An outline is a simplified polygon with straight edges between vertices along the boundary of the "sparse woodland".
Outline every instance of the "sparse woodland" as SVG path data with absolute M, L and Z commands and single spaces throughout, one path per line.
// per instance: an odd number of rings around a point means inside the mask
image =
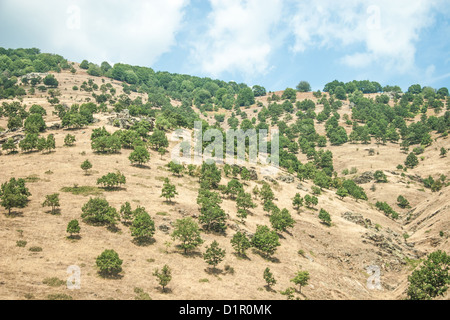
M 120 64 L 72 63 L 58 55 L 41 53 L 39 49 L 0 49 L 0 206 L 0 236 L 5 244 L 0 276 L 5 281 L 0 294 L 1 298 L 50 299 L 54 294 L 77 299 L 136 299 L 140 298 L 165 299 L 380 299 L 448 299 L 449 293 L 450 180 L 449 161 L 450 99 L 448 88 L 432 88 L 413 83 L 405 93 L 398 86 L 382 85 L 374 81 L 329 82 L 322 91 L 312 92 L 309 83 L 303 80 L 295 87 L 272 93 L 263 87 L 159 71 L 149 68 Z M 203 133 L 212 128 L 223 135 L 223 149 L 226 150 L 226 134 L 229 129 L 279 130 L 279 171 L 276 176 L 260 173 L 265 164 L 179 163 L 172 159 L 171 149 L 178 143 L 170 139 L 176 129 L 193 130 L 195 121 L 201 121 Z M 39 281 L 51 277 L 67 278 L 66 267 L 78 264 L 82 270 L 82 289 L 70 292 L 63 286 L 49 286 Z M 367 267 L 373 265 L 381 267 L 383 291 L 366 290 Z M 204 141 L 200 149 L 209 151 L 210 142 Z M 439 280 L 429 276 L 438 269 Z M 268 157 L 273 156 L 269 140 Z

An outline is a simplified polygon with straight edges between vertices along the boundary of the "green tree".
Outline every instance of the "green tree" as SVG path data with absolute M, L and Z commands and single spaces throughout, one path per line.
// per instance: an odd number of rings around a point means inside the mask
M 58 87 L 59 83 L 55 77 L 54 75 L 50 74 L 43 79 L 43 83 L 47 86 L 54 88 Z
M 203 255 L 203 257 L 207 264 L 211 265 L 213 266 L 213 270 L 215 270 L 216 266 L 224 259 L 226 252 L 225 250 L 220 248 L 218 242 L 214 240 L 211 244 L 211 245 L 206 247 L 206 251 Z
M 264 96 L 266 95 L 266 89 L 264 87 L 257 85 L 255 85 L 252 87 L 253 91 L 255 97 Z
M 417 156 L 413 153 L 410 153 L 407 157 L 405 161 L 405 165 L 409 168 L 413 168 L 417 166 L 419 164 Z
M 176 186 L 170 183 L 169 179 L 165 177 L 161 195 L 160 197 L 163 197 L 167 199 L 165 200 L 171 203 L 172 201 L 171 199 L 175 197 L 175 195 L 178 195 L 178 193 L 176 190 Z
M 65 137 L 64 141 L 64 145 L 67 146 L 73 146 L 76 141 L 76 137 L 74 135 L 68 134 Z
M 294 208 L 296 208 L 297 211 L 299 211 L 300 207 L 304 206 L 303 205 L 303 199 L 299 193 L 296 193 L 296 194 L 293 199 L 292 204 Z
M 126 202 L 126 203 L 122 205 L 119 212 L 121 217 L 124 222 L 124 223 L 128 224 L 131 223 L 134 217 L 130 202 Z
M 226 194 L 228 194 L 229 195 L 231 199 L 236 199 L 236 197 L 239 193 L 244 191 L 242 183 L 241 183 L 236 179 L 232 179 L 227 183 Z
M 45 121 L 44 120 L 41 114 L 37 113 L 33 113 L 35 114 L 30 114 L 25 121 L 24 124 L 25 131 L 28 133 L 37 133 L 45 131 L 46 127 Z
M 204 224 L 204 228 L 209 231 L 223 232 L 226 228 L 226 219 L 227 217 L 225 212 L 220 206 L 216 199 L 217 196 L 213 198 L 208 197 L 214 195 L 214 193 L 206 193 L 201 196 L 200 202 L 201 204 L 199 220 L 200 223 Z
M 21 117 L 17 116 L 10 116 L 9 120 L 8 118 L 7 128 L 12 131 L 13 131 L 22 127 L 23 125 L 23 121 Z
M 234 249 L 238 255 L 243 256 L 247 255 L 246 254 L 246 250 L 250 248 L 251 246 L 250 240 L 248 238 L 245 234 L 239 231 L 240 232 L 235 233 L 235 234 L 231 240 L 231 244 Z
M 202 187 L 208 189 L 217 189 L 219 184 L 221 180 L 221 172 L 217 167 L 215 162 L 211 163 L 204 162 L 201 167 L 200 174 L 200 182 Z
M 172 161 L 168 164 L 169 170 L 169 171 L 173 173 L 173 174 L 178 176 L 182 176 L 182 174 L 184 170 L 184 165 L 182 164 L 177 163 L 177 162 Z
M 70 234 L 70 238 L 74 237 L 73 236 L 73 234 L 79 234 L 81 229 L 79 224 L 78 220 L 71 220 L 68 224 L 66 231 L 66 232 Z
M 130 154 L 129 159 L 132 164 L 134 164 L 136 163 L 141 166 L 145 163 L 147 163 L 150 159 L 150 154 L 146 148 L 142 146 L 136 146 L 133 152 Z
M 153 133 L 149 138 L 149 142 L 151 146 L 152 146 L 154 150 L 160 150 L 158 149 L 162 147 L 167 148 L 169 145 L 169 143 L 167 138 L 165 132 L 161 130 L 155 129 Z
M 329 213 L 323 209 L 321 209 L 319 213 L 319 218 L 322 222 L 323 223 L 328 226 L 331 226 L 331 217 Z
M 318 204 L 318 198 L 314 196 L 306 195 L 304 198 L 305 203 L 306 207 L 310 208 Z
M 118 172 L 116 173 L 108 173 L 108 174 L 101 177 L 102 178 L 97 179 L 97 184 L 103 184 L 105 188 L 111 189 L 112 188 L 116 188 L 126 183 L 126 178 L 122 173 Z
M 255 103 L 254 94 L 254 93 L 251 88 L 247 87 L 240 90 L 237 96 L 236 102 L 238 106 L 250 106 L 254 104 Z
M 402 208 L 407 208 L 409 206 L 409 202 L 406 198 L 401 195 L 399 197 L 398 195 L 397 202 L 398 206 Z
M 191 217 L 176 220 L 174 227 L 174 230 L 171 236 L 175 240 L 181 241 L 180 247 L 184 250 L 185 255 L 188 250 L 192 250 L 200 245 L 204 242 L 201 237 L 200 232 L 198 225 Z
M 170 267 L 168 265 L 164 265 L 160 272 L 159 269 L 155 269 L 155 270 L 153 274 L 158 280 L 163 290 L 164 293 L 165 291 L 165 287 L 169 284 L 172 279 L 172 275 Z
M 296 87 L 297 91 L 302 92 L 310 92 L 312 90 L 310 85 L 309 82 L 305 81 L 300 81 L 298 85 Z
M 446 150 L 443 146 L 440 150 L 440 156 L 442 157 L 446 157 L 447 153 L 448 153 L 447 148 Z
M 85 175 L 87 175 L 89 170 L 93 167 L 90 161 L 89 160 L 85 160 L 81 165 L 81 169 L 85 172 Z
M 135 216 L 130 228 L 131 234 L 138 243 L 145 243 L 149 241 L 153 236 L 156 230 L 154 221 L 151 219 L 150 215 L 146 212 L 144 208 L 141 207 L 136 209 Z
M 343 187 L 339 187 L 337 190 L 336 194 L 342 199 L 348 196 L 349 194 L 347 189 Z
M 347 100 L 347 95 L 345 89 L 341 86 L 339 86 L 335 88 L 334 93 L 337 99 L 342 100 Z
M 286 209 L 282 209 L 281 211 L 277 210 L 274 211 L 270 216 L 270 221 L 273 229 L 277 231 L 282 232 L 286 231 L 288 228 L 292 228 L 295 224 L 295 220 L 293 219 L 292 218 L 288 210 Z
M 298 271 L 295 277 L 290 281 L 299 286 L 299 292 L 301 292 L 302 287 L 307 286 L 309 282 L 310 278 L 309 272 L 307 271 Z
M 11 208 L 25 208 L 28 204 L 28 197 L 31 195 L 28 189 L 25 185 L 25 180 L 20 178 L 16 180 L 15 178 L 11 178 L 9 181 L 2 184 L 0 190 L 0 201 L 1 199 L 0 205 L 4 207 L 7 210 L 9 215 L 11 214 Z
M 270 288 L 277 283 L 277 282 L 273 274 L 270 270 L 271 269 L 267 267 L 264 271 L 263 276 L 263 277 L 267 284 L 267 287 Z
M 407 298 L 410 300 L 430 300 L 439 296 L 443 296 L 448 289 L 448 285 L 450 282 L 449 268 L 450 270 L 450 256 L 443 251 L 439 250 L 438 251 L 431 253 L 423 263 L 423 264 L 420 268 L 415 270 L 408 278 L 409 284 L 407 291 Z
M 54 214 L 57 207 L 60 207 L 59 193 L 54 193 L 56 194 L 47 195 L 45 200 L 42 204 L 42 207 L 51 207 L 51 213 Z
M 88 70 L 89 66 L 89 62 L 87 60 L 83 60 L 80 64 L 80 68 L 83 69 Z
M 281 99 L 285 100 L 289 100 L 293 102 L 297 101 L 296 100 L 297 95 L 296 90 L 295 90 L 291 88 L 286 88 L 282 95 Z
M 92 198 L 82 207 L 82 211 L 81 218 L 87 223 L 98 225 L 103 225 L 114 226 L 119 218 L 119 216 L 115 208 L 109 206 L 109 203 L 105 199 L 97 198 Z
M 111 277 L 118 276 L 121 271 L 122 273 L 122 266 L 123 260 L 120 259 L 118 253 L 112 249 L 110 250 L 105 250 L 98 256 L 96 260 L 96 264 L 99 269 L 100 274 L 105 277 Z
M 278 234 L 275 231 L 271 230 L 266 226 L 258 225 L 255 233 L 251 240 L 252 246 L 259 250 L 267 257 L 272 256 L 276 251 L 278 246 L 280 246 Z
M 2 149 L 4 151 L 8 151 L 8 155 L 18 149 L 15 143 L 13 138 L 9 138 L 4 144 L 3 142 Z
M 38 147 L 38 135 L 35 133 L 32 134 L 30 133 L 25 136 L 25 137 L 26 138 L 21 141 L 20 140 L 19 146 L 22 150 L 24 152 L 28 152 Z
M 387 177 L 383 171 L 379 170 L 378 170 L 374 173 L 374 177 L 377 183 L 386 183 L 387 181 Z
M 47 139 L 45 144 L 45 148 L 49 153 L 53 148 L 53 151 L 56 147 L 56 144 L 55 139 L 53 134 L 51 134 L 47 136 Z
M 242 209 L 246 211 L 250 208 L 255 208 L 256 206 L 256 204 L 252 201 L 252 197 L 250 193 L 247 193 L 243 191 L 239 192 L 236 198 L 236 204 L 238 209 Z
M 158 150 L 159 155 L 160 153 L 161 161 L 163 157 L 167 152 L 168 152 L 166 148 L 162 147 L 161 146 Z
M 264 203 L 271 201 L 272 201 L 275 199 L 274 194 L 270 186 L 266 183 L 265 182 L 261 188 L 259 195 L 263 202 Z

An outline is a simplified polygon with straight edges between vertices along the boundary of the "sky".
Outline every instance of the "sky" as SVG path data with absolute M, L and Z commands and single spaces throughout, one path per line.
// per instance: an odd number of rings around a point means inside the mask
M 365 80 L 377 81 L 382 85 L 398 85 L 404 90 L 416 83 L 435 88 L 450 87 L 450 0 L 317 0 L 313 1 L 299 0 L 113 0 L 0 0 L 0 48 L 39 48 L 43 52 L 59 54 L 72 61 L 80 62 L 85 59 L 98 64 L 104 61 L 150 67 L 157 71 L 166 71 L 254 85 L 261 85 L 271 92 L 295 87 L 301 81 L 308 81 L 314 90 L 322 90 L 325 84 L 334 80 L 344 81 Z

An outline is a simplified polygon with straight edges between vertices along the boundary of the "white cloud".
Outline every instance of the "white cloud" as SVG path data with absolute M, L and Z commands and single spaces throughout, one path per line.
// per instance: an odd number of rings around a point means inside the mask
M 69 52 L 74 56 L 79 56 L 98 63 L 104 60 L 116 62 L 136 63 L 151 65 L 163 54 L 169 51 L 176 42 L 175 36 L 182 25 L 184 10 L 190 0 L 171 0 L 167 1 L 151 0 L 135 0 L 131 1 L 115 0 L 98 0 L 94 1 L 82 0 L 48 0 L 38 1 L 16 0 L 2 0 L 2 9 L 7 12 L 16 16 L 15 25 L 37 35 L 42 43 L 41 48 L 50 47 L 59 52 Z
M 207 30 L 204 35 L 200 35 L 195 41 L 192 52 L 195 62 L 199 63 L 202 71 L 216 77 L 225 72 L 242 72 L 246 78 L 267 73 L 270 68 L 269 59 L 279 40 L 277 35 L 273 33 L 273 29 L 281 19 L 282 2 L 278 0 L 224 0 L 211 0 L 212 11 L 208 16 Z
M 375 62 L 382 65 L 389 70 L 395 69 L 400 72 L 405 72 L 414 67 L 416 49 L 415 44 L 418 39 L 419 32 L 431 24 L 433 20 L 432 9 L 441 1 L 427 0 L 380 0 L 372 4 L 362 0 L 337 1 L 333 0 L 316 0 L 313 4 L 298 0 L 296 13 L 292 21 L 292 27 L 295 38 L 295 43 L 292 47 L 293 52 L 302 52 L 312 47 L 347 49 L 362 45 L 364 49 L 346 55 L 341 59 L 342 63 L 351 67 L 365 67 Z

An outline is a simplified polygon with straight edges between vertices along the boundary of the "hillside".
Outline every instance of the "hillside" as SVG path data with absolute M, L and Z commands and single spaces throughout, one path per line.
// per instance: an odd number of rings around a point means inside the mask
M 292 200 L 297 192 L 303 197 L 312 193 L 314 179 L 300 179 L 295 171 L 282 167 L 277 177 L 265 177 L 256 166 L 257 179 L 242 182 L 247 193 L 267 182 L 274 192 L 274 202 L 280 209 L 287 208 L 295 222 L 293 228 L 279 233 L 281 245 L 270 260 L 254 249 L 249 249 L 246 258 L 236 255 L 230 241 L 239 229 L 253 235 L 258 225 L 270 225 L 269 218 L 260 199 L 253 199 L 257 205 L 242 224 L 238 216 L 235 201 L 223 195 L 221 207 L 227 215 L 225 234 L 202 232 L 204 243 L 186 256 L 171 236 L 176 220 L 189 216 L 199 220 L 198 194 L 200 187 L 199 178 L 184 172 L 182 176 L 174 175 L 166 166 L 171 160 L 170 150 L 179 142 L 170 142 L 167 154 L 162 155 L 150 147 L 150 162 L 143 166 L 132 166 L 128 158 L 133 150 L 122 148 L 118 153 L 104 154 L 91 150 L 91 136 L 94 130 L 104 127 L 110 134 L 121 129 L 108 120 L 116 116 L 110 103 L 106 102 L 106 110 L 94 113 L 95 122 L 80 128 L 60 128 L 61 120 L 49 100 L 49 91 L 33 93 L 28 93 L 20 99 L 1 99 L 0 103 L 18 101 L 28 109 L 34 105 L 41 105 L 46 111 L 44 118 L 47 128 L 41 136 L 55 135 L 56 148 L 49 153 L 20 151 L 10 154 L 4 150 L 0 156 L 1 184 L 13 178 L 24 178 L 31 195 L 26 208 L 13 208 L 11 216 L 2 206 L 0 217 L 0 237 L 2 245 L 2 258 L 0 262 L 0 299 L 49 299 L 50 294 L 66 294 L 75 299 L 135 299 L 139 287 L 153 299 L 251 299 L 260 300 L 287 299 L 281 292 L 295 285 L 290 281 L 298 270 L 307 270 L 310 275 L 309 285 L 294 294 L 300 299 L 405 299 L 407 278 L 419 261 L 435 250 L 450 252 L 450 194 L 447 177 L 440 191 L 435 192 L 424 186 L 423 180 L 431 176 L 436 180 L 442 175 L 450 177 L 450 159 L 440 155 L 440 149 L 450 150 L 450 140 L 446 136 L 431 130 L 432 144 L 419 155 L 419 165 L 406 171 L 398 168 L 399 163 L 403 165 L 408 154 L 401 150 L 398 142 L 346 143 L 334 146 L 329 141 L 317 150 L 331 150 L 334 170 L 340 178 L 357 180 L 369 199 L 339 198 L 334 187 L 322 188 L 316 207 L 293 209 Z M 133 208 L 144 207 L 155 222 L 156 230 L 151 244 L 138 245 L 133 240 L 129 226 L 119 222 L 115 231 L 85 223 L 81 218 L 82 208 L 90 198 L 100 196 L 118 210 L 127 201 Z M 133 101 L 140 96 L 144 105 L 150 100 L 146 92 L 124 92 L 123 82 L 105 76 L 93 77 L 74 63 L 75 74 L 67 70 L 51 72 L 59 83 L 58 105 L 70 106 L 94 101 L 92 93 L 102 94 L 98 88 L 92 92 L 73 90 L 91 79 L 99 88 L 106 83 L 116 90 L 115 96 L 127 95 Z M 123 271 L 118 279 L 105 279 L 98 274 L 96 259 L 105 249 L 114 249 L 123 261 Z M 226 252 L 224 260 L 217 266 L 218 273 L 211 272 L 201 255 L 215 239 Z M 44 279 L 55 278 L 65 281 L 68 277 L 67 268 L 76 265 L 81 268 L 81 290 L 69 290 L 63 285 L 51 287 Z M 128 179 L 123 187 L 113 191 L 97 187 L 97 179 L 108 173 L 119 171 Z M 272 92 L 255 99 L 255 104 L 241 107 L 240 119 L 251 119 L 272 102 Z M 216 123 L 214 116 L 218 113 L 225 114 L 225 119 L 221 126 L 225 130 L 230 128 L 228 120 L 235 110 L 206 111 L 194 105 L 193 110 L 212 126 Z M 173 278 L 168 286 L 169 292 L 162 292 L 153 274 L 154 270 L 167 264 L 171 268 Z M 345 100 L 336 111 L 340 116 L 338 123 L 350 136 L 353 124 L 347 124 L 344 115 L 352 116 L 351 101 Z M 59 214 L 53 215 L 41 206 L 47 194 L 59 193 L 60 203 Z M 369 266 L 377 266 L 381 272 L 381 290 L 370 290 L 367 285 Z M 166 176 L 176 187 L 178 194 L 170 204 L 160 196 Z M 18 142 L 25 137 L 24 129 L 0 131 L 0 145 L 12 137 Z M 317 114 L 324 110 L 324 105 L 311 93 L 296 92 L 296 101 L 315 101 Z M 69 221 L 79 219 L 81 230 L 79 239 L 68 239 L 66 229 Z M 394 220 L 376 208 L 377 201 L 387 202 L 400 216 Z M 277 281 L 272 290 L 266 288 L 262 273 L 269 266 Z M 320 209 L 325 209 L 331 215 L 332 225 L 327 227 L 318 218 Z M 78 195 L 62 191 L 68 187 L 76 190 L 87 185 L 92 193 Z M 320 136 L 327 135 L 326 122 L 313 121 L 315 129 Z M 373 174 L 380 169 L 387 177 L 387 183 L 376 183 Z M 86 176 L 79 165 L 87 159 L 94 165 Z M 76 136 L 74 147 L 63 146 L 67 133 Z M 427 116 L 443 117 L 446 111 L 428 108 Z M 396 204 L 399 194 L 409 200 L 409 207 L 401 208 Z M 295 155 L 302 164 L 312 160 L 299 150 Z M 407 120 L 408 125 L 421 121 L 421 113 Z M 295 124 L 297 118 L 294 113 L 285 122 L 287 126 Z M 0 117 L 0 127 L 7 129 L 8 117 Z M 232 178 L 222 174 L 221 185 L 226 185 Z M 177 108 L 183 102 L 172 97 L 170 103 Z M 382 94 L 364 94 L 365 98 L 375 98 Z M 168 128 L 166 134 L 169 139 L 175 128 Z M 30 247 L 41 247 L 41 252 L 31 252 Z M 25 248 L 17 245 L 19 240 L 26 241 Z M 32 86 L 21 84 L 27 92 Z M 438 299 L 450 299 L 448 294 Z M 389 108 L 396 104 L 390 99 Z M 274 95 L 282 96 L 282 90 Z

